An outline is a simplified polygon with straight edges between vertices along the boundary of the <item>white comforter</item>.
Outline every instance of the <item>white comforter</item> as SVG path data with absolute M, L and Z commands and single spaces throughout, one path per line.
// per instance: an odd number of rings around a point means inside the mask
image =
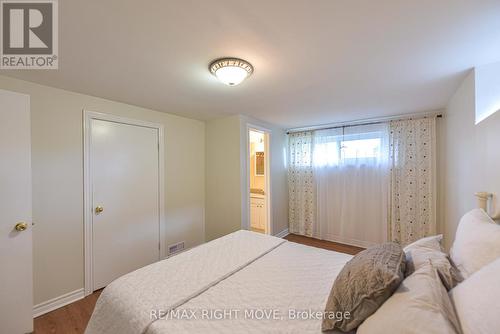
M 311 312 L 322 312 L 335 277 L 351 256 L 288 242 L 282 239 L 246 231 L 239 231 L 198 247 L 167 260 L 156 263 L 124 276 L 111 284 L 103 291 L 85 333 L 145 333 L 150 334 L 185 333 L 320 333 L 321 319 L 315 315 L 311 316 Z M 301 319 L 296 318 L 300 311 L 306 311 L 300 313 Z

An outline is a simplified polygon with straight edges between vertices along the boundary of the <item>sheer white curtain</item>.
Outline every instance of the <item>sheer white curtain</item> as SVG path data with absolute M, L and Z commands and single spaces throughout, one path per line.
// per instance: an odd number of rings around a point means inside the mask
M 391 160 L 390 201 L 390 210 L 389 229 L 390 239 L 405 245 L 419 239 L 436 233 L 435 186 L 435 169 L 436 159 L 435 148 L 436 144 L 435 125 L 435 117 L 395 121 L 390 123 L 390 148 Z
M 313 236 L 324 239 L 366 247 L 373 244 L 385 241 L 387 236 L 388 198 L 388 180 L 389 174 L 388 151 L 388 124 L 377 124 L 376 125 L 354 126 L 342 128 L 317 131 L 314 133 L 313 148 L 313 165 L 317 196 L 317 221 L 313 229 Z

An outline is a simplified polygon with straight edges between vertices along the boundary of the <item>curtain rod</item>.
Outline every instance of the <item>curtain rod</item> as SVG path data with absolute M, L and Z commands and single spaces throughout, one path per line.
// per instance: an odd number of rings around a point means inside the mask
M 360 120 L 344 122 L 326 124 L 322 125 L 312 126 L 297 128 L 292 128 L 287 130 L 287 134 L 306 131 L 322 130 L 339 128 L 366 125 L 381 124 L 389 121 L 411 119 L 411 118 L 430 117 L 442 118 L 444 116 L 439 112 L 427 112 L 425 113 L 419 113 L 403 115 L 398 115 L 379 118 L 364 119 Z

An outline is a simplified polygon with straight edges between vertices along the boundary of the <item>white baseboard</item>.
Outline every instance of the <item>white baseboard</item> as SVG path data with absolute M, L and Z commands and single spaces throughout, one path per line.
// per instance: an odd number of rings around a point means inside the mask
M 289 234 L 289 230 L 288 228 L 276 234 L 274 235 L 279 238 L 283 238 L 287 236 Z
M 84 289 L 82 288 L 77 290 L 64 294 L 60 296 L 35 305 L 33 309 L 33 317 L 35 318 L 49 312 L 59 308 L 67 305 L 83 298 L 84 298 Z

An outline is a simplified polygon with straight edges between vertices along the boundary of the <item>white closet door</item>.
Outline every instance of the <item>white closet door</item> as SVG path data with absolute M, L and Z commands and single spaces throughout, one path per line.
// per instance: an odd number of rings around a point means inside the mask
M 16 334 L 33 332 L 33 298 L 32 265 L 32 230 L 31 226 L 32 212 L 31 157 L 31 138 L 29 96 L 21 94 L 0 90 L 0 333 L 11 333 Z
M 115 279 L 129 272 L 159 260 L 160 227 L 159 198 L 159 155 L 158 144 L 159 138 L 158 129 L 146 127 L 93 119 L 91 123 L 90 161 L 93 192 L 93 284 L 94 290 L 104 287 Z

